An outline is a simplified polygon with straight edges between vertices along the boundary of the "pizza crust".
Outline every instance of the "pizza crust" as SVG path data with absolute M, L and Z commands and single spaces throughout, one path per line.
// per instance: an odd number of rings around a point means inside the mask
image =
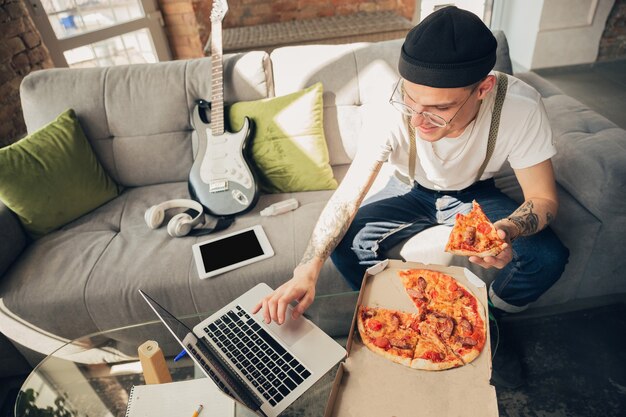
M 480 349 L 476 348 L 460 355 L 461 359 L 467 364 L 471 362 L 477 358 L 480 354 L 482 352 L 482 348 Z
M 456 255 L 467 256 L 475 256 L 483 258 L 489 256 L 496 256 L 504 250 L 509 245 L 505 243 L 501 245 L 482 252 L 478 252 L 460 249 L 455 249 L 451 247 L 451 245 L 446 246 L 445 251 Z
M 458 367 L 462 365 L 462 362 L 458 359 L 454 362 L 443 360 L 445 361 L 439 362 L 433 362 L 429 360 L 420 358 L 415 358 L 411 363 L 410 367 L 414 369 L 426 370 L 433 371 L 439 371 Z

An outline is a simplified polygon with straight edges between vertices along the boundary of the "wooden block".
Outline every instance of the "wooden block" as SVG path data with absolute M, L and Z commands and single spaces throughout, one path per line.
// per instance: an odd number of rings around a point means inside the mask
M 142 367 L 144 378 L 146 384 L 155 384 L 172 382 L 172 378 L 167 366 L 162 350 L 159 347 L 157 341 L 148 340 L 138 347 L 138 353 Z

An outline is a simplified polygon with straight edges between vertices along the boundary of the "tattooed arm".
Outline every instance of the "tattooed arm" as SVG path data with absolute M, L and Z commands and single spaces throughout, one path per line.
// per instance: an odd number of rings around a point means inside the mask
M 501 219 L 494 224 L 501 238 L 510 242 L 518 237 L 532 235 L 544 229 L 555 217 L 558 209 L 558 201 L 554 176 L 552 165 L 550 159 L 528 168 L 515 170 L 516 176 L 523 192 L 525 201 L 510 215 L 505 219 Z M 512 250 L 510 246 L 496 257 L 488 257 L 484 258 L 470 257 L 470 261 L 478 264 L 486 268 L 493 267 L 501 269 L 512 259 Z
M 267 323 L 274 321 L 281 325 L 284 321 L 287 305 L 293 301 L 298 301 L 298 305 L 293 311 L 292 317 L 297 318 L 312 304 L 315 294 L 315 287 L 322 267 L 325 261 L 344 236 L 354 217 L 364 197 L 369 190 L 380 170 L 382 163 L 357 155 L 339 186 L 327 203 L 318 220 L 302 259 L 294 270 L 293 277 L 259 302 L 252 312 L 255 313 L 262 309 L 264 318 Z

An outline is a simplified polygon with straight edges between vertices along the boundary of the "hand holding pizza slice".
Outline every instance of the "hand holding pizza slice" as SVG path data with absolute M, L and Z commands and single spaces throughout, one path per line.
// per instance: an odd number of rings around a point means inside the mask
M 445 248 L 446 252 L 464 256 L 476 256 L 482 258 L 490 256 L 496 256 L 509 246 L 498 234 L 497 230 L 487 217 L 478 203 L 474 199 L 472 210 L 466 215 L 459 213 L 456 217 L 454 226 L 450 234 L 448 242 Z

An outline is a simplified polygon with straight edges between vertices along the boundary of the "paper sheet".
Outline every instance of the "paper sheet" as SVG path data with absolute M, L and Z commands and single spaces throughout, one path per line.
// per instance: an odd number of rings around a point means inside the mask
M 137 385 L 132 388 L 126 413 L 126 417 L 156 417 L 160 416 L 175 417 L 191 417 L 199 405 L 204 405 L 200 417 L 216 416 L 225 417 L 235 417 L 235 403 L 233 399 L 227 396 L 208 378 L 197 379 L 163 384 Z

